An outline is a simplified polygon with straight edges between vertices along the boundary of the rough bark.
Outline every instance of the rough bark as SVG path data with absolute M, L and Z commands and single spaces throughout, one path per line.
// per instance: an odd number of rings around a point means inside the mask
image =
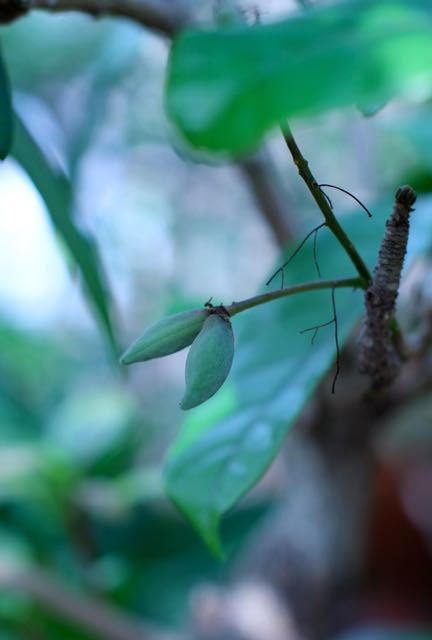
M 408 239 L 410 214 L 413 210 L 412 206 L 416 199 L 416 194 L 409 186 L 399 188 L 395 196 L 395 205 L 392 213 L 387 221 L 384 237 L 379 252 L 378 260 L 371 283 L 365 294 L 366 315 L 359 341 L 359 371 L 369 376 L 374 388 L 381 388 L 393 382 L 397 375 L 400 367 L 400 358 L 395 348 L 392 338 L 392 323 L 394 316 L 401 275 Z

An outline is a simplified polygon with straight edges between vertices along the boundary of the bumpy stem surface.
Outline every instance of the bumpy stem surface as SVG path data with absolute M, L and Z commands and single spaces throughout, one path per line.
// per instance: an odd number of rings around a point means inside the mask
M 372 281 L 366 291 L 365 298 L 366 316 L 359 340 L 359 371 L 370 376 L 374 388 L 384 387 L 390 384 L 397 375 L 400 365 L 400 359 L 397 353 L 392 340 L 392 326 L 403 264 L 408 240 L 409 228 L 409 219 L 412 207 L 416 199 L 416 194 L 410 186 L 400 187 L 396 193 L 394 209 L 386 223 L 385 234 L 379 252 L 378 261 L 374 272 Z

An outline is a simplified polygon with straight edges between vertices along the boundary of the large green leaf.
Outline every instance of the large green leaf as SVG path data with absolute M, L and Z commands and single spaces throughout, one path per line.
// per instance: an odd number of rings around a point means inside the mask
M 193 411 L 174 445 L 166 465 L 166 487 L 171 498 L 197 529 L 213 551 L 220 556 L 219 524 L 221 516 L 258 480 L 276 455 L 287 433 L 319 382 L 334 361 L 335 351 L 332 326 L 322 329 L 317 336 L 314 345 L 310 345 L 310 334 L 299 335 L 299 331 L 330 319 L 332 315 L 330 291 L 316 291 L 302 294 L 255 308 L 233 319 L 237 345 L 230 386 L 226 386 L 210 403 Z M 371 221 L 358 214 L 344 218 L 344 225 L 367 261 L 372 267 L 383 231 L 384 220 L 392 207 L 388 202 Z M 351 276 L 353 270 L 342 250 L 327 230 L 323 230 L 318 242 L 323 277 Z M 336 290 L 340 344 L 344 342 L 362 313 L 363 296 L 361 291 Z M 423 249 L 432 238 L 432 222 L 428 209 L 430 200 L 420 205 L 414 214 L 410 244 L 411 256 Z M 305 248 L 290 265 L 288 282 L 300 282 L 313 277 L 313 262 L 310 252 Z
M 191 31 L 181 34 L 173 44 L 168 71 L 166 101 L 168 113 L 184 135 L 193 145 L 215 151 L 242 152 L 256 145 L 268 129 L 287 117 L 320 112 L 334 107 L 357 103 L 381 103 L 396 95 L 430 90 L 432 83 L 432 8 L 429 0 L 354 0 L 313 9 L 284 21 L 267 25 L 237 26 L 217 31 Z
M 66 177 L 50 164 L 44 154 L 19 117 L 15 116 L 15 132 L 12 153 L 15 158 L 27 173 L 42 197 L 44 201 L 53 226 L 67 248 L 78 267 L 84 282 L 86 292 L 97 314 L 99 320 L 108 338 L 113 350 L 117 354 L 113 325 L 110 314 L 108 289 L 94 243 L 76 225 L 71 214 L 72 202 L 71 186 Z
M 8 154 L 12 145 L 13 129 L 13 120 L 12 113 L 11 92 L 10 83 L 5 64 L 2 54 L 0 49 L 0 159 L 4 159 Z

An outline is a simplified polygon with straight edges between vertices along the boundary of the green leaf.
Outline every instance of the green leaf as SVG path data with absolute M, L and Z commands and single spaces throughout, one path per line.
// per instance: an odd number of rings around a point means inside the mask
M 290 428 L 322 378 L 335 360 L 335 346 L 332 326 L 320 330 L 312 347 L 309 334 L 298 335 L 301 330 L 329 320 L 332 316 L 330 291 L 315 291 L 276 301 L 248 311 L 233 319 L 237 339 L 236 356 L 230 380 L 229 398 L 226 403 L 228 411 L 219 410 L 216 421 L 208 421 L 206 405 L 192 412 L 193 420 L 189 420 L 175 442 L 166 464 L 165 482 L 168 495 L 196 528 L 214 553 L 220 556 L 222 551 L 219 535 L 220 518 L 230 508 L 257 482 L 273 460 Z M 344 225 L 370 266 L 374 264 L 386 217 L 391 209 L 389 201 L 372 220 L 362 219 L 358 213 L 344 218 Z M 333 237 L 325 228 L 318 238 L 318 252 L 324 277 L 350 277 L 353 268 Z M 336 293 L 339 339 L 342 346 L 362 313 L 363 296 L 361 291 L 338 289 Z M 428 212 L 431 199 L 419 201 L 412 219 L 412 231 L 409 245 L 411 256 L 425 249 L 432 236 L 432 221 Z M 306 247 L 290 265 L 286 278 L 287 284 L 304 281 L 314 277 L 311 252 Z
M 278 23 L 252 26 L 237 26 L 217 31 L 189 31 L 179 35 L 172 48 L 167 78 L 166 103 L 168 113 L 188 141 L 194 146 L 214 151 L 240 153 L 255 147 L 270 128 L 286 118 L 319 112 L 356 103 L 377 105 L 397 95 L 430 91 L 432 76 L 432 10 L 429 0 L 414 0 L 408 3 L 401 0 L 355 0 L 348 2 L 316 8 Z
M 4 60 L 0 49 L 0 159 L 2 160 L 6 158 L 9 153 L 12 143 L 13 131 L 12 101 L 10 84 Z
M 70 254 L 78 267 L 84 282 L 86 292 L 93 306 L 99 321 L 107 337 L 116 358 L 118 352 L 114 335 L 114 329 L 110 314 L 108 289 L 94 243 L 76 225 L 71 214 L 72 204 L 72 195 L 71 186 L 66 177 L 50 164 L 40 148 L 19 117 L 15 115 L 15 133 L 12 154 L 26 172 L 45 202 L 48 214 L 56 231 L 65 244 Z

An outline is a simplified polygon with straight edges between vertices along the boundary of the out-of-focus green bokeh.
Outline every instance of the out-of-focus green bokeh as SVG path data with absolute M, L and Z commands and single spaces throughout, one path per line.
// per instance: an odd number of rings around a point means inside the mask
M 202 582 L 221 579 L 228 570 L 209 555 L 200 539 L 163 496 L 161 462 L 184 417 L 179 408 L 183 385 L 184 353 L 125 371 L 115 361 L 80 284 L 81 280 L 68 252 L 53 228 L 43 202 L 20 166 L 11 158 L 2 165 L 0 175 L 1 206 L 0 357 L 0 575 L 13 571 L 45 571 L 75 592 L 98 597 L 136 617 L 177 628 L 187 621 L 192 589 Z M 3 30 L 2 40 L 18 113 L 52 164 L 64 172 L 72 184 L 74 221 L 95 241 L 109 284 L 117 339 L 121 349 L 150 323 L 165 314 L 203 304 L 211 295 L 226 300 L 243 291 L 252 294 L 277 255 L 270 235 L 237 168 L 193 165 L 178 152 L 161 105 L 168 43 L 134 25 L 112 20 L 97 21 L 75 14 L 56 17 L 34 14 Z M 12 589 L 6 581 L 0 592 L 0 637 L 88 638 L 81 625 L 55 614 L 24 589 Z M 235 555 L 247 533 L 268 507 L 268 499 L 258 497 L 227 518 L 226 528 L 229 554 Z
M 23 573 L 59 582 L 79 595 L 98 598 L 126 615 L 180 630 L 187 623 L 194 591 L 203 583 L 226 580 L 249 535 L 277 500 L 281 482 L 277 469 L 225 518 L 222 532 L 228 561 L 220 565 L 164 495 L 161 468 L 170 444 L 187 420 L 185 437 L 195 429 L 194 418 L 181 413 L 185 352 L 125 370 L 117 364 L 93 307 L 83 292 L 82 279 L 39 194 L 19 164 L 11 157 L 0 170 L 0 639 L 93 638 L 71 619 L 57 615 L 28 586 L 14 586 L 14 576 Z M 162 316 L 202 305 L 209 298 L 227 303 L 256 294 L 280 253 L 238 164 L 201 161 L 187 151 L 163 113 L 163 95 L 168 46 L 164 40 L 129 23 L 105 19 L 97 21 L 78 15 L 50 16 L 35 13 L 2 30 L 2 46 L 13 86 L 16 110 L 50 162 L 64 172 L 72 187 L 68 203 L 76 226 L 93 239 L 109 288 L 109 308 L 118 347 L 126 347 L 145 327 Z M 353 108 L 294 122 L 302 147 L 322 181 L 346 186 L 369 203 L 388 202 L 396 184 L 409 182 L 425 196 L 432 190 L 431 103 L 422 97 L 388 104 L 374 119 Z M 285 331 L 276 307 L 267 319 L 270 329 L 260 351 L 259 318 L 241 336 L 238 357 L 247 369 L 244 377 L 262 391 L 276 373 L 270 366 L 264 379 L 265 357 L 277 350 Z M 316 224 L 317 214 L 298 177 L 277 131 L 269 135 L 268 145 L 287 190 L 292 218 L 300 234 Z M 230 411 L 232 400 L 228 386 L 201 417 L 210 422 Z M 324 353 L 309 365 L 315 379 L 325 371 L 331 354 Z M 313 276 L 313 263 L 307 253 L 296 273 L 300 279 Z M 353 208 L 342 195 L 330 194 L 339 212 Z M 259 380 L 254 380 L 253 348 Z M 272 335 L 271 322 L 279 320 L 278 329 Z M 319 308 L 325 321 L 328 310 Z

